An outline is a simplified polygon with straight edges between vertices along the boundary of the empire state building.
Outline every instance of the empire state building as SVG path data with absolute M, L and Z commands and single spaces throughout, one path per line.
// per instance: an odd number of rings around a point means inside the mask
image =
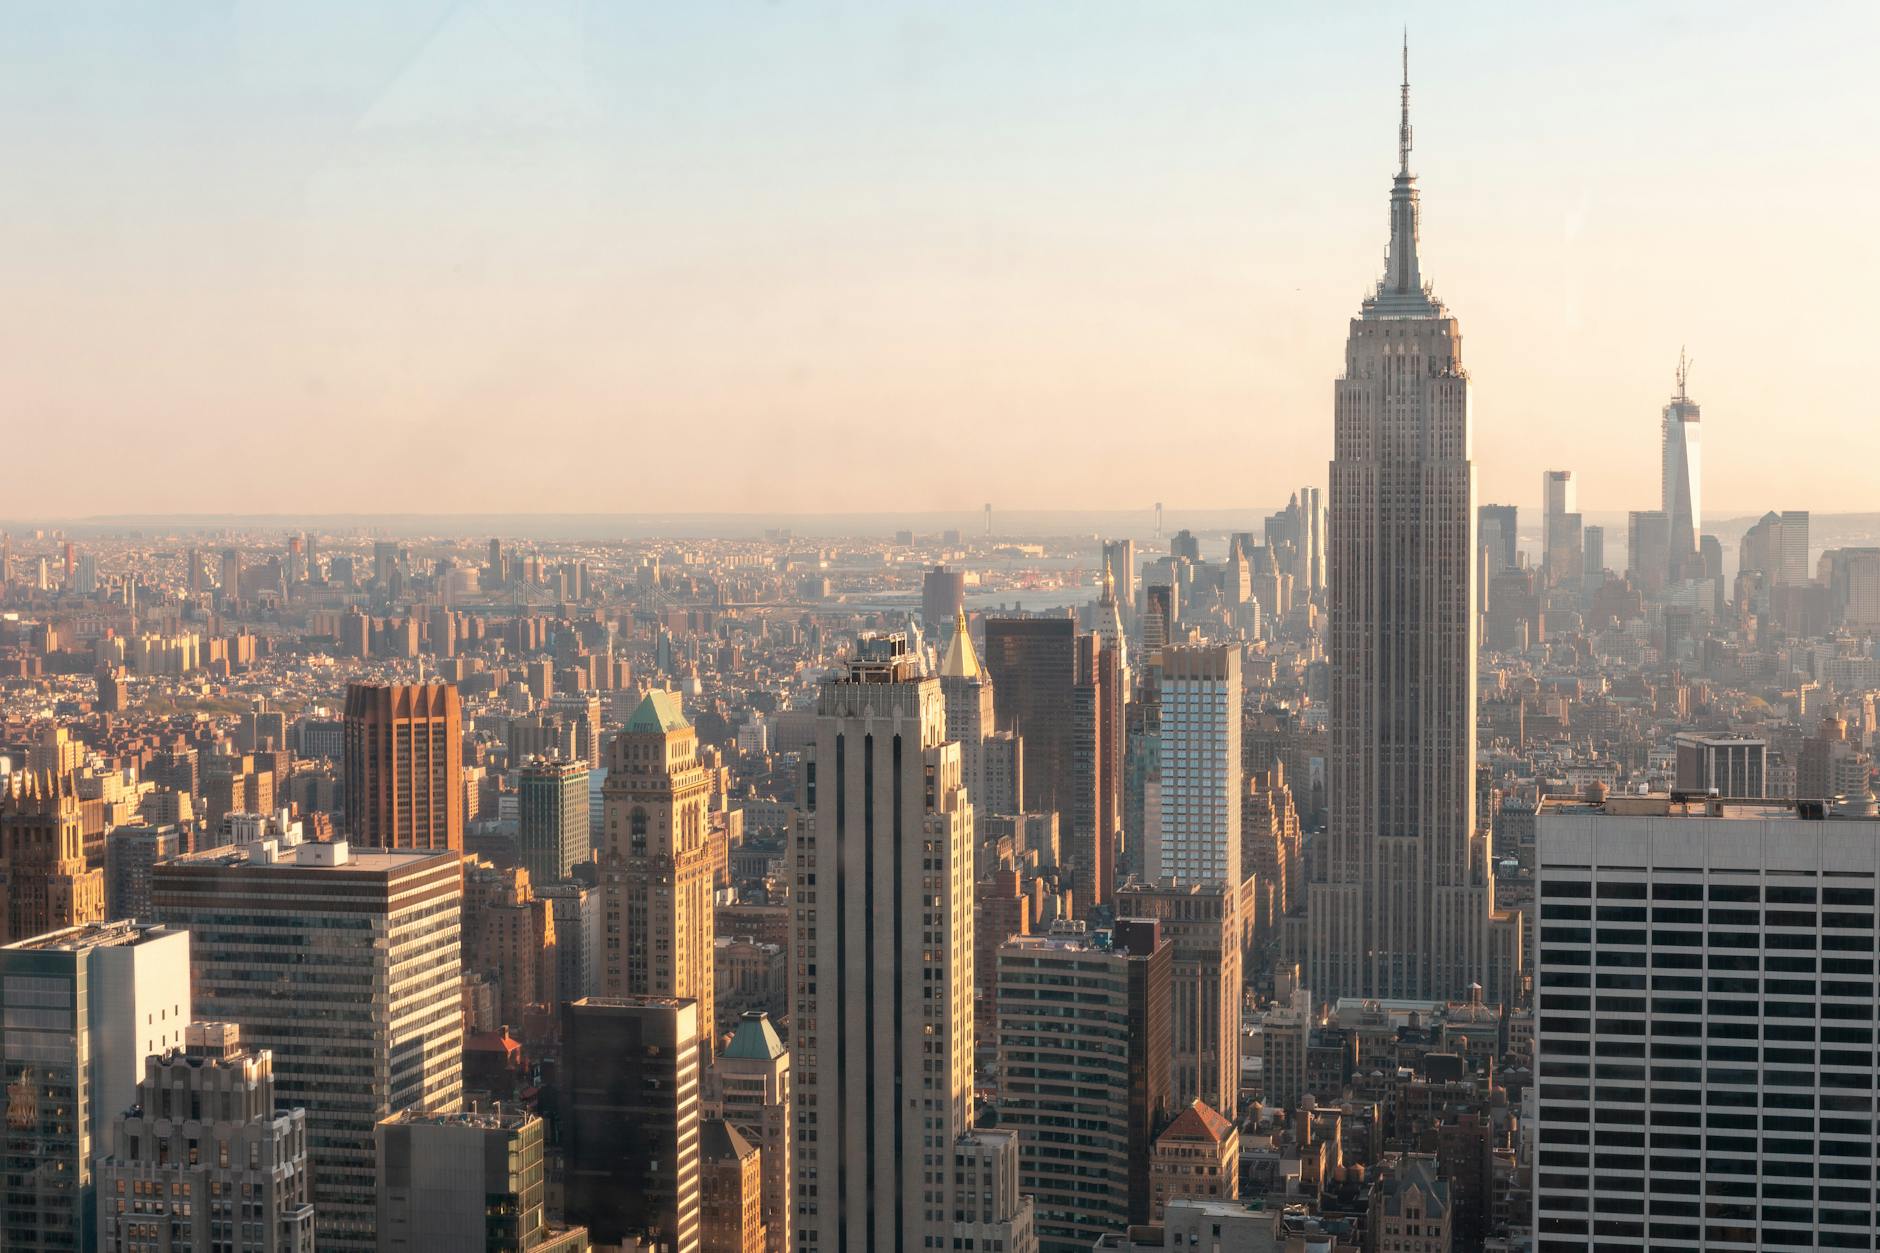
M 1328 845 L 1308 894 L 1309 950 L 1305 975 L 1316 997 L 1461 998 L 1475 982 L 1502 994 L 1511 954 L 1490 949 L 1518 943 L 1518 930 L 1492 927 L 1493 877 L 1489 835 L 1478 827 L 1474 783 L 1476 720 L 1475 518 L 1468 375 L 1462 363 L 1460 326 L 1421 278 L 1418 255 L 1419 197 L 1410 167 L 1411 136 L 1406 49 L 1399 165 L 1390 196 L 1390 237 L 1385 274 L 1350 325 L 1343 378 L 1337 379 L 1328 525 L 1330 710 Z

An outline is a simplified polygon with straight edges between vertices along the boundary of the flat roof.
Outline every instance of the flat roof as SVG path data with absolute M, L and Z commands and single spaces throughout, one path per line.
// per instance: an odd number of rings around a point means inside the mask
M 5 945 L 6 950 L 63 951 L 81 951 L 94 948 L 130 945 L 184 933 L 161 925 L 119 920 L 110 922 L 84 924 L 47 933 Z

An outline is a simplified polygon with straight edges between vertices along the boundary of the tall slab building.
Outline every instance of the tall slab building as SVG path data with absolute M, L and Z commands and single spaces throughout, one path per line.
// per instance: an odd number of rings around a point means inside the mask
M 463 845 L 464 803 L 461 701 L 457 689 L 451 684 L 355 684 L 348 686 L 343 729 L 343 777 L 345 806 L 353 843 L 368 847 L 462 851 Z
M 863 637 L 844 675 L 821 686 L 814 744 L 803 761 L 800 814 L 792 848 L 794 959 L 792 1043 L 796 1076 L 798 1251 L 916 1250 L 951 1247 L 953 1214 L 964 1198 L 952 1165 L 956 1140 L 973 1126 L 973 819 L 962 781 L 961 748 L 948 739 L 940 681 L 919 676 L 915 657 L 898 636 Z
M 1329 512 L 1330 730 L 1328 851 L 1309 893 L 1309 976 L 1315 992 L 1328 999 L 1352 995 L 1428 999 L 1462 996 L 1469 984 L 1486 981 L 1493 886 L 1488 834 L 1477 829 L 1474 787 L 1476 712 L 1475 518 L 1468 387 L 1458 322 L 1424 285 L 1418 263 L 1418 195 L 1409 164 L 1411 136 L 1406 52 L 1399 169 L 1391 193 L 1387 273 L 1350 324 L 1344 375 L 1335 383 L 1335 425 Z

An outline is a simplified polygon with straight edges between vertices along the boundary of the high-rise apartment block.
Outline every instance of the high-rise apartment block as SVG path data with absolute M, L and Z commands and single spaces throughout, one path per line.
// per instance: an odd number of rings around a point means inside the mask
M 532 881 L 539 886 L 562 882 L 569 878 L 575 865 L 590 858 L 589 769 L 586 762 L 538 758 L 525 764 L 517 777 L 518 851 Z
M 634 1237 L 677 1253 L 699 1253 L 701 1242 L 699 1135 L 702 1016 L 696 1000 L 657 996 L 584 998 L 563 1006 L 560 1137 L 565 1157 L 567 1212 L 570 1220 L 584 1224 L 596 1244 L 615 1245 Z
M 132 1106 L 146 1056 L 180 1044 L 191 1018 L 190 936 L 168 928 L 113 921 L 68 928 L 0 947 L 0 1073 L 5 1085 L 4 1156 L 0 1156 L 0 1247 L 11 1253 L 66 1253 L 98 1247 L 94 1162 L 114 1152 L 118 1116 Z
M 1880 1233 L 1876 1179 L 1874 1026 L 1880 1003 L 1876 972 L 1876 890 L 1880 888 L 1880 822 L 1811 803 L 1615 796 L 1602 803 L 1546 801 L 1536 821 L 1539 907 L 1535 1247 L 1542 1253 L 1631 1245 L 1659 1250 L 1872 1248 Z
M 1185 882 L 1223 882 L 1235 886 L 1241 881 L 1242 727 L 1240 654 L 1237 645 L 1165 647 L 1161 655 L 1160 785 L 1146 815 L 1146 875 L 1154 880 L 1169 876 Z
M 115 1152 L 98 1157 L 98 1249 L 103 1253 L 313 1253 L 315 1239 L 305 1110 L 276 1108 L 271 1052 L 246 1048 L 234 1023 L 192 1023 L 184 1028 L 182 1043 L 147 1057 L 135 1104 L 118 1115 Z
M 793 841 L 793 1080 L 797 1097 L 797 1247 L 804 1250 L 947 1248 L 959 1191 L 952 1172 L 954 1142 L 973 1125 L 973 819 L 962 782 L 961 749 L 946 738 L 946 710 L 938 679 L 922 678 L 902 636 L 863 636 L 843 676 L 822 684 L 812 746 L 802 763 L 801 812 Z
M 709 1054 L 715 1050 L 713 866 L 708 819 L 711 779 L 699 759 L 697 730 L 685 719 L 676 692 L 649 691 L 612 743 L 609 772 L 604 785 L 606 828 L 601 870 L 605 910 L 604 988 L 608 996 L 685 997 L 697 1001 L 700 1038 Z
M 1419 199 L 1409 164 L 1411 141 L 1407 68 L 1386 275 L 1351 323 L 1343 377 L 1338 380 L 1330 500 L 1330 681 L 1329 826 L 1318 880 L 1310 887 L 1308 978 L 1324 996 L 1452 998 L 1488 976 L 1494 872 L 1487 834 L 1475 822 L 1477 620 L 1475 530 L 1467 372 L 1462 363 L 1460 326 L 1424 283 L 1417 258 Z
M 438 850 L 463 848 L 464 806 L 461 702 L 456 688 L 451 684 L 381 685 L 352 684 L 346 692 L 342 770 L 346 812 L 353 843 L 363 847 Z
M 194 853 L 155 867 L 152 894 L 159 919 L 191 931 L 196 1004 L 205 1017 L 237 1024 L 246 1045 L 272 1051 L 276 1087 L 282 1103 L 306 1109 L 319 1248 L 336 1253 L 363 1253 L 376 1247 L 375 1127 L 398 1111 L 455 1112 L 462 1100 L 461 957 L 462 867 L 451 849 L 355 848 L 346 842 L 298 843 L 290 835 Z

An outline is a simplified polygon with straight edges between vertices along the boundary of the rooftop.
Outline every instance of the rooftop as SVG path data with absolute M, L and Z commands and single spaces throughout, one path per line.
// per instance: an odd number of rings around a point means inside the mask
M 1199 1099 L 1194 1099 L 1169 1125 L 1157 1138 L 1205 1142 L 1221 1144 L 1235 1131 L 1233 1123 Z
M 739 1025 L 720 1056 L 725 1057 L 755 1060 L 773 1060 L 788 1051 L 764 1011 L 750 1011 L 743 1014 Z
M 1733 798 L 1690 792 L 1676 792 L 1639 795 L 1612 794 L 1601 800 L 1570 796 L 1548 796 L 1541 799 L 1537 812 L 1541 815 L 1726 819 L 1766 821 L 1788 819 L 1818 820 L 1873 819 L 1879 815 L 1861 810 L 1858 802 L 1843 804 L 1819 801 L 1802 801 L 1768 798 Z
M 259 871 L 316 869 L 364 874 L 385 874 L 409 870 L 436 859 L 459 857 L 454 850 L 385 848 L 352 845 L 345 841 L 280 845 L 277 841 L 269 840 L 246 845 L 228 845 L 175 857 L 169 864 L 177 866 L 218 867 Z M 258 851 L 259 845 L 274 845 L 271 854 Z
M 467 1127 L 488 1130 L 517 1130 L 538 1116 L 523 1106 L 506 1106 L 499 1101 L 487 1107 L 477 1106 L 454 1113 L 425 1113 L 410 1109 L 400 1111 L 381 1121 L 381 1125 L 397 1126 Z
M 679 694 L 668 690 L 650 689 L 625 724 L 624 730 L 633 733 L 651 733 L 658 734 L 687 729 L 691 725 L 685 718 Z
M 79 952 L 98 948 L 128 946 L 184 933 L 161 925 L 143 924 L 128 920 L 85 924 L 47 933 L 5 945 L 5 950 Z

